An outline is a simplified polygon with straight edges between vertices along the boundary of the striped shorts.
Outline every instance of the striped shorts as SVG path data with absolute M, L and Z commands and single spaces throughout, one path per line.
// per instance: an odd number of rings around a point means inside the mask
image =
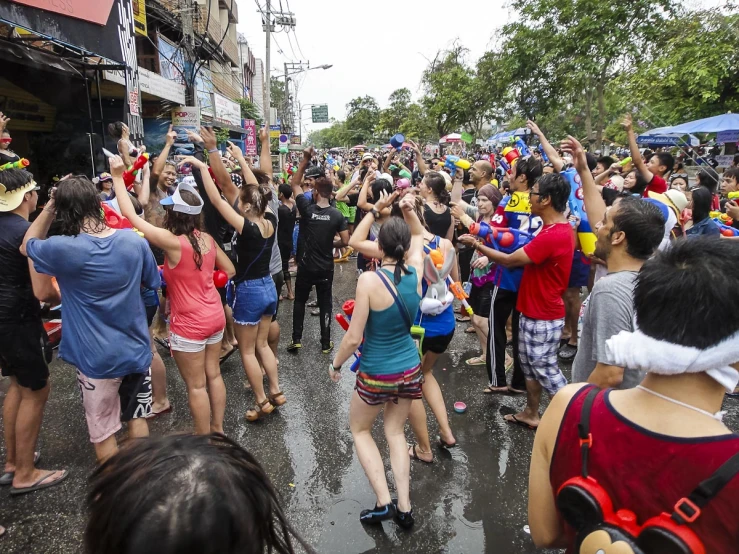
M 546 391 L 552 396 L 567 384 L 566 379 L 559 368 L 557 355 L 559 342 L 564 324 L 564 319 L 552 320 L 539 320 L 528 318 L 521 313 L 519 321 L 519 355 L 522 370 L 527 380 L 537 380 Z
M 413 400 L 422 398 L 422 386 L 424 378 L 420 365 L 399 373 L 380 375 L 371 375 L 358 370 L 355 389 L 362 400 L 369 405 L 380 405 L 390 401 L 397 403 L 399 398 L 409 399 Z

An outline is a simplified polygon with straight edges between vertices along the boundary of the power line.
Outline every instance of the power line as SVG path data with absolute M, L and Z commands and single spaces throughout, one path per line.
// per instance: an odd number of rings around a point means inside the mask
M 286 33 L 293 56 L 296 58 L 298 57 L 294 49 L 290 37 L 289 28 L 287 32 L 288 33 Z

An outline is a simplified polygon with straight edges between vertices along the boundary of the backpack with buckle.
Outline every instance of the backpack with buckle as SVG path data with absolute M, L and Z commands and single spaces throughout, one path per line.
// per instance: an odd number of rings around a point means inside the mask
M 581 475 L 567 480 L 558 490 L 556 496 L 557 509 L 566 522 L 576 530 L 575 552 L 579 554 L 593 554 L 610 550 L 612 544 L 621 543 L 618 552 L 625 554 L 707 554 L 702 541 L 690 526 L 701 515 L 701 511 L 739 472 L 739 452 L 730 458 L 715 472 L 686 497 L 680 499 L 675 505 L 672 514 L 663 512 L 640 525 L 634 512 L 628 509 L 615 507 L 607 491 L 592 477 L 588 475 L 588 455 L 593 443 L 593 436 L 590 430 L 590 417 L 592 405 L 600 389 L 593 388 L 587 392 L 582 408 L 578 430 L 582 464 Z

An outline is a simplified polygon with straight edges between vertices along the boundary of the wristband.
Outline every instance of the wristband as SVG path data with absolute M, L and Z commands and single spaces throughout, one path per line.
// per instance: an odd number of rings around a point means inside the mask
M 218 152 L 219 154 L 220 152 L 218 148 L 216 148 L 208 150 L 208 152 L 209 154 Z
M 379 220 L 380 216 L 379 212 L 375 209 L 373 208 L 370 212 L 376 220 Z
M 334 367 L 332 361 L 329 365 L 329 367 L 330 371 L 334 371 L 339 372 L 341 371 L 341 366 L 340 366 L 337 368 Z

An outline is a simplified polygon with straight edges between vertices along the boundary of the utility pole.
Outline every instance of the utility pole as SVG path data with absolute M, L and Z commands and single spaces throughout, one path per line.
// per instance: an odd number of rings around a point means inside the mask
M 183 42 L 183 48 L 185 52 L 184 60 L 187 60 L 191 68 L 195 68 L 194 51 L 194 35 L 192 5 L 190 0 L 181 0 L 180 7 L 180 15 L 182 24 Z M 186 96 L 186 104 L 189 106 L 197 106 L 197 97 L 194 80 L 190 75 L 185 76 Z M 185 73 L 190 73 L 186 70 Z
M 266 20 L 266 59 L 264 93 L 265 115 L 265 119 L 268 130 L 271 124 L 270 118 L 271 86 L 271 63 L 270 59 L 272 20 L 271 19 L 271 0 L 266 0 L 266 12 L 265 16 Z

